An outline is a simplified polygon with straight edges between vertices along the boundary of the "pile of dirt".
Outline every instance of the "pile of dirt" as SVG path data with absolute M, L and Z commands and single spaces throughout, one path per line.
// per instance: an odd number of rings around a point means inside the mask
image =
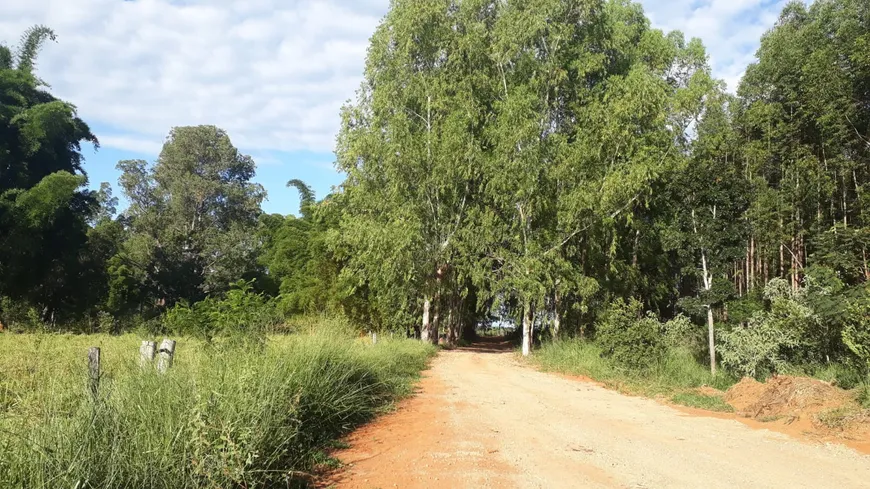
M 745 378 L 728 390 L 724 399 L 741 415 L 753 418 L 774 418 L 807 419 L 832 410 L 854 405 L 854 397 L 848 392 L 822 381 L 805 377 L 777 376 L 769 379 L 763 384 L 751 378 Z

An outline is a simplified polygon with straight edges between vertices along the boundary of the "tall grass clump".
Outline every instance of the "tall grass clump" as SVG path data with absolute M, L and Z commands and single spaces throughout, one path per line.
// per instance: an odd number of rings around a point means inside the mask
M 644 314 L 641 303 L 633 299 L 628 301 L 616 300 L 596 325 L 594 341 L 586 339 L 572 339 L 545 343 L 532 359 L 544 370 L 583 375 L 628 392 L 652 396 L 669 396 L 705 385 L 725 390 L 737 380 L 727 372 L 711 376 L 708 365 L 698 362 L 696 328 L 689 319 L 681 315 L 667 322 L 661 322 L 651 313 Z
M 707 366 L 700 364 L 689 350 L 679 347 L 670 348 L 664 355 L 644 368 L 631 368 L 618 365 L 604 354 L 603 348 L 595 342 L 580 339 L 544 343 L 531 359 L 543 370 L 585 376 L 611 386 L 628 392 L 652 396 L 672 394 L 681 390 L 697 388 L 705 385 L 724 390 L 731 386 L 736 380 L 733 376 L 723 373 L 712 376 Z
M 430 347 L 413 341 L 383 339 L 376 346 L 329 328 L 289 336 L 270 336 L 264 345 L 237 343 L 222 346 L 196 339 L 182 337 L 177 348 L 177 361 L 165 376 L 135 364 L 140 339 L 134 336 L 0 336 L 0 350 L 15 353 L 0 360 L 0 486 L 38 488 L 118 488 L 285 487 L 304 484 L 308 471 L 326 444 L 368 419 L 406 393 L 434 350 Z M 88 346 L 102 346 L 104 373 L 96 400 L 87 389 L 85 351 Z

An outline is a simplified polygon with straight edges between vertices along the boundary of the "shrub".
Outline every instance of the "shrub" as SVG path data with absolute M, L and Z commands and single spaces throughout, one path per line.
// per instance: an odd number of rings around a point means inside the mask
M 640 302 L 633 298 L 627 302 L 621 298 L 613 302 L 601 321 L 596 326 L 596 340 L 602 348 L 603 354 L 617 364 L 626 367 L 635 369 L 648 367 L 663 357 L 666 351 L 661 331 L 662 326 L 654 314 L 648 312 L 646 316 L 641 315 L 643 306 Z
M 252 282 L 238 281 L 223 299 L 210 298 L 192 305 L 182 303 L 175 306 L 165 313 L 164 326 L 170 332 L 192 336 L 211 342 L 218 336 L 226 341 L 253 340 L 261 342 L 271 327 L 280 322 L 281 318 L 277 311 L 276 300 L 266 298 L 262 293 L 258 294 L 253 291 Z
M 663 335 L 663 340 L 669 348 L 686 347 L 690 346 L 694 341 L 698 328 L 687 316 L 680 314 L 672 319 L 664 323 L 661 327 Z
M 717 349 L 721 356 L 723 365 L 733 369 L 743 375 L 754 377 L 783 372 L 789 367 L 789 353 L 801 345 L 802 332 L 807 330 L 818 320 L 811 309 L 801 302 L 801 291 L 795 292 L 785 280 L 774 279 L 765 286 L 765 297 L 772 302 L 770 311 L 760 311 L 752 316 L 747 327 L 738 327 L 730 331 L 720 333 L 720 339 Z
M 866 301 L 856 301 L 848 306 L 848 320 L 842 331 L 842 339 L 847 348 L 859 359 L 867 370 L 870 370 L 870 302 Z
M 792 332 L 781 330 L 770 320 L 767 314 L 763 313 L 752 318 L 748 326 L 721 333 L 717 349 L 720 354 L 724 366 L 731 368 L 745 376 L 757 377 L 763 375 L 781 372 L 787 369 L 788 363 L 783 351 L 799 344 L 797 336 Z
M 611 359 L 602 356 L 602 350 L 600 344 L 579 339 L 571 339 L 563 341 L 545 343 L 530 359 L 546 371 L 556 371 L 585 376 L 634 393 L 652 396 L 670 396 L 706 385 L 725 391 L 737 380 L 726 373 L 720 373 L 715 376 L 710 375 L 709 367 L 698 362 L 686 348 L 675 348 L 668 350 L 664 356 L 647 368 L 630 370 L 615 366 Z

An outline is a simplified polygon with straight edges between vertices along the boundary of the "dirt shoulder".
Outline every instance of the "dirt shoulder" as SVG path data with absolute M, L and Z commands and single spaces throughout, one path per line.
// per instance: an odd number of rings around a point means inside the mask
M 649 399 L 626 396 L 595 385 L 535 371 L 517 364 L 512 354 L 488 344 L 439 354 L 421 382 L 418 395 L 400 404 L 398 410 L 355 432 L 349 439 L 350 448 L 334 454 L 347 465 L 322 483 L 320 487 L 374 488 L 473 487 L 609 488 L 718 487 L 816 487 L 862 488 L 870 477 L 870 458 L 839 444 L 807 443 L 767 429 L 751 429 L 733 416 L 699 416 L 691 410 L 677 409 Z

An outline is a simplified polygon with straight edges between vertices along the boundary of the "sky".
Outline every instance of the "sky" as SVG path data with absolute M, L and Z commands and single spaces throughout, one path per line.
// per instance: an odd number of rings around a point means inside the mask
M 211 123 L 227 130 L 234 144 L 258 163 L 256 181 L 264 185 L 270 198 L 263 205 L 265 212 L 286 214 L 298 212 L 297 192 L 284 186 L 289 179 L 299 178 L 308 183 L 321 198 L 344 179 L 333 167 L 333 149 L 341 105 L 353 98 L 362 78 L 368 40 L 388 8 L 389 0 L 1 0 L 0 5 L 0 43 L 14 46 L 25 29 L 36 24 L 48 25 L 57 33 L 57 42 L 46 44 L 38 59 L 38 75 L 51 86 L 52 94 L 75 105 L 100 141 L 99 151 L 89 145 L 83 148 L 91 187 L 98 188 L 101 182 L 110 182 L 117 189 L 117 161 L 128 159 L 155 160 L 171 127 Z M 704 42 L 716 77 L 723 79 L 733 91 L 747 65 L 752 62 L 761 35 L 773 25 L 786 0 L 640 0 L 655 28 L 681 31 L 689 38 L 698 37 Z

